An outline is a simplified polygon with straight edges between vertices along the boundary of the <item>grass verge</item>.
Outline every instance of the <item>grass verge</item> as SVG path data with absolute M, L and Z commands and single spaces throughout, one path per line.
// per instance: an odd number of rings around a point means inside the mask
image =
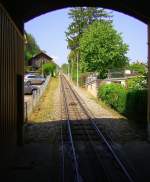
M 55 93 L 58 88 L 59 83 L 59 79 L 57 77 L 55 78 L 51 78 L 48 84 L 48 86 L 45 91 L 45 92 L 41 98 L 38 104 L 34 109 L 30 117 L 29 116 L 29 121 L 36 122 L 47 121 L 55 119 L 52 117 L 54 116 L 53 111 L 54 104 L 55 98 Z

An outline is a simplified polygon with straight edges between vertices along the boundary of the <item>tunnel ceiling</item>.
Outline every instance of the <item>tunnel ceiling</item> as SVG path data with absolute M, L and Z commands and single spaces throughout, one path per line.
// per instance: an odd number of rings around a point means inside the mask
M 50 11 L 59 9 L 67 7 L 86 6 L 94 6 L 101 7 L 109 9 L 112 9 L 127 14 L 136 18 L 146 23 L 150 22 L 150 12 L 149 8 L 148 1 L 144 0 L 25 0 L 27 1 L 19 0 L 21 1 L 15 0 L 0 0 L 0 1 L 15 21 L 19 21 L 26 22 L 40 15 Z

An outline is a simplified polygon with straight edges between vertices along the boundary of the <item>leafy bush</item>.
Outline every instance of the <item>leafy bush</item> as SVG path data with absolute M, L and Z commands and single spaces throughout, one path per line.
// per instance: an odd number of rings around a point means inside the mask
M 143 75 L 147 72 L 147 65 L 142 63 L 140 63 L 136 62 L 138 63 L 133 63 L 129 65 L 129 69 L 132 69 L 130 70 L 135 71 L 140 74 Z
M 127 86 L 130 91 L 131 89 L 134 90 L 138 90 L 142 89 L 147 88 L 147 81 L 145 77 L 138 76 L 138 77 L 128 79 L 127 82 Z
M 147 117 L 147 89 L 131 89 L 127 90 L 122 86 L 118 84 L 113 83 L 111 84 L 105 84 L 101 86 L 100 87 L 98 91 L 98 97 L 102 99 L 105 103 L 109 105 L 120 113 L 124 114 L 126 116 L 135 120 L 142 120 L 146 121 Z
M 45 63 L 47 64 L 43 64 L 43 71 L 45 75 L 47 75 L 52 74 L 50 75 L 54 76 L 54 73 L 56 69 L 56 65 L 51 63 Z
M 105 84 L 100 87 L 98 91 L 98 97 L 99 97 L 113 108 L 118 111 L 118 112 L 123 113 L 125 109 L 126 99 L 126 90 L 123 86 L 119 84 L 112 83 L 110 84 Z

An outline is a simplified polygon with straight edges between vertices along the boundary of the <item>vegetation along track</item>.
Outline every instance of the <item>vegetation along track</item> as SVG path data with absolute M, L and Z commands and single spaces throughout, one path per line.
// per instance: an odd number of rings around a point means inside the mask
M 108 136 L 105 137 L 95 123 L 94 118 L 92 114 L 84 102 L 73 88 L 69 82 L 64 75 L 60 75 L 61 87 L 61 104 L 62 120 L 63 120 L 61 128 L 61 149 L 62 163 L 61 167 L 62 175 L 62 181 L 67 182 L 67 181 L 86 182 L 95 182 L 99 181 L 106 182 L 131 182 L 135 181 L 128 168 L 119 158 L 113 149 L 111 141 Z

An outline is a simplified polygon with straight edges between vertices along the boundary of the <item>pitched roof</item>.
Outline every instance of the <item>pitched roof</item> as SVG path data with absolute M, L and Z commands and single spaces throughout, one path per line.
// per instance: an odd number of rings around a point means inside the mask
M 42 56 L 46 57 L 48 59 L 52 60 L 54 58 L 52 58 L 43 52 L 41 52 L 37 54 L 31 58 L 31 60 Z
M 53 60 L 52 62 L 53 59 L 53 58 L 49 56 L 45 53 L 43 52 L 42 52 L 38 53 L 38 54 L 34 56 L 30 59 L 29 59 L 28 63 L 29 61 L 29 65 L 32 61 L 32 60 L 40 58 L 42 56 L 46 57 L 47 59 L 51 61 L 52 63 L 57 65 Z

